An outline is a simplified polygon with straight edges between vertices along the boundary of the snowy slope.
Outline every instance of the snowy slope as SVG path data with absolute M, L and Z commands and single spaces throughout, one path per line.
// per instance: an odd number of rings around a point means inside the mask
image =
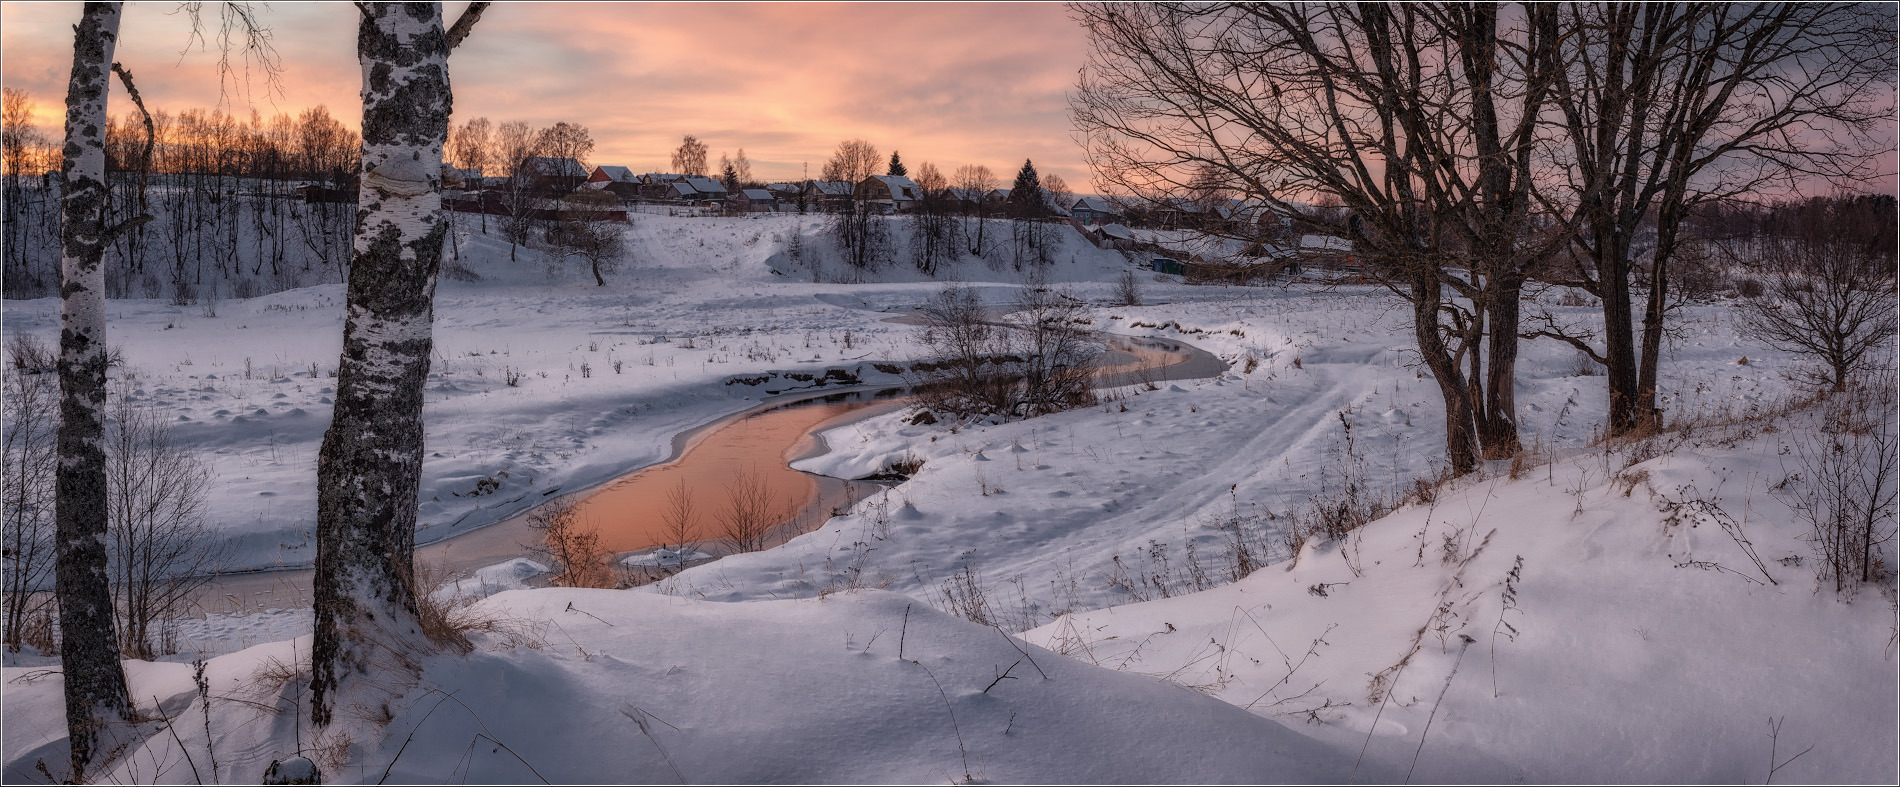
M 1196 686 L 1258 714 L 1286 720 L 1316 739 L 1367 752 L 1357 778 L 1373 782 L 1405 779 L 1427 782 L 1755 782 L 1768 776 L 1770 719 L 1779 724 L 1778 759 L 1815 747 L 1775 775 L 1790 782 L 1892 782 L 1895 776 L 1894 608 L 1891 592 L 1864 591 L 1849 602 L 1817 587 L 1808 548 L 1789 511 L 1766 490 L 1786 475 L 1776 456 L 1786 431 L 1768 436 L 1711 435 L 1629 468 L 1627 454 L 1599 455 L 1578 455 L 1515 480 L 1497 475 L 1458 484 L 1429 505 L 1416 505 L 1368 526 L 1348 542 L 1309 546 L 1296 563 L 1268 567 L 1237 583 L 1199 594 L 1070 615 L 1026 634 L 1027 639 L 1087 661 Z M 1721 507 L 1764 561 L 1760 570 L 1713 516 L 1679 505 L 1700 498 Z
M 355 760 L 324 775 L 332 783 L 396 783 L 483 782 L 752 783 L 989 781 L 994 782 L 1309 782 L 1344 755 L 1266 719 L 1155 679 L 1107 670 L 1008 640 L 997 631 L 944 615 L 901 595 L 871 592 L 811 601 L 721 604 L 613 591 L 536 590 L 504 593 L 483 602 L 492 613 L 545 622 L 542 646 L 508 648 L 492 638 L 468 657 L 434 657 L 379 731 L 357 725 Z M 213 699 L 210 750 L 186 665 L 152 665 L 132 673 L 136 692 L 161 699 L 168 715 L 195 720 L 177 730 L 201 775 L 209 779 L 209 751 L 218 754 L 221 781 L 255 781 L 269 762 L 297 750 L 290 717 L 266 715 L 230 697 L 277 699 L 253 674 L 272 658 L 287 661 L 306 639 L 223 656 L 210 663 Z M 7 779 L 30 777 L 31 758 L 58 750 L 58 679 L 23 680 L 25 669 L 8 669 Z M 131 781 L 194 781 L 190 763 L 170 735 L 152 735 L 126 756 L 110 778 Z

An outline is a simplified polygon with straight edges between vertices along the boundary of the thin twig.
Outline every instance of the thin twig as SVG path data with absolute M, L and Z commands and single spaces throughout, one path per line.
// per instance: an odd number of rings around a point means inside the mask
M 900 631 L 900 645 L 899 658 L 903 660 L 904 648 L 907 636 L 907 630 L 908 616 L 910 613 L 911 605 L 907 604 L 903 620 L 902 628 Z
M 158 697 L 154 695 L 154 706 L 161 719 L 165 722 L 166 728 L 178 745 L 180 750 L 184 755 L 194 774 L 194 778 L 200 786 L 204 783 L 186 746 L 176 731 L 175 727 L 163 710 Z M 162 775 L 155 772 L 154 776 L 155 780 Z
M 1020 664 L 1022 660 L 1020 659 L 1012 663 L 1011 667 L 1005 670 L 999 675 L 984 689 L 982 693 L 986 694 L 1004 679 L 1018 679 L 1010 674 L 1016 666 Z
M 1430 728 L 1439 706 L 1450 687 L 1465 654 L 1469 647 L 1475 640 L 1467 635 L 1459 634 L 1463 641 L 1459 655 L 1455 661 L 1453 668 L 1448 675 L 1440 694 L 1435 701 L 1425 726 L 1422 730 L 1420 740 L 1405 780 L 1407 784 L 1415 768 Z
M 993 626 L 1005 640 L 1029 661 L 1043 679 L 1047 680 L 1048 676 L 1039 666 L 1026 649 L 1016 642 L 1015 638 L 1006 633 L 998 626 Z

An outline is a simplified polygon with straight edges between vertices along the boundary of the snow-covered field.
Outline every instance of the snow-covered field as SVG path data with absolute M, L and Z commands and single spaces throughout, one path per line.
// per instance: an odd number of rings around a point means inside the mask
M 339 781 L 402 781 L 1033 781 L 1752 781 L 1812 745 L 1773 776 L 1784 781 L 1892 782 L 1895 774 L 1895 609 L 1890 589 L 1868 588 L 1847 601 L 1818 586 L 1792 512 L 1769 490 L 1795 470 L 1783 448 L 1813 414 L 1759 417 L 1792 395 L 1781 375 L 1799 360 L 1736 338 L 1726 305 L 1688 307 L 1663 369 L 1664 405 L 1674 417 L 1728 415 L 1733 425 L 1672 437 L 1655 457 L 1592 444 L 1606 412 L 1603 379 L 1580 372 L 1570 348 L 1533 341 L 1518 364 L 1517 410 L 1525 443 L 1553 461 L 1518 469 L 1497 462 L 1332 544 L 1311 543 L 1291 561 L 1276 534 L 1291 514 L 1353 482 L 1367 495 L 1398 501 L 1436 471 L 1444 441 L 1438 391 L 1408 350 L 1407 313 L 1375 288 L 1190 287 L 1142 276 L 1145 307 L 1095 306 L 1096 328 L 1189 341 L 1232 364 L 1220 377 L 1109 390 L 1098 407 L 1005 424 L 911 424 L 898 412 L 828 430 L 830 453 L 798 463 L 806 471 L 856 478 L 904 455 L 925 460 L 915 477 L 778 549 L 717 559 L 639 591 L 517 590 L 528 569 L 513 563 L 464 582 L 503 631 L 477 636 L 475 653 L 433 657 L 379 726 L 360 725 Z M 941 286 L 899 265 L 858 284 L 814 283 L 808 259 L 823 253 L 815 218 L 710 219 L 639 216 L 629 262 L 598 289 L 583 269 L 478 237 L 462 249 L 479 282 L 444 281 L 438 300 L 420 539 L 431 541 L 502 519 L 554 490 L 580 490 L 667 455 L 671 434 L 753 405 L 765 392 L 726 379 L 776 370 L 819 371 L 915 357 L 914 329 L 884 321 Z M 313 556 L 314 467 L 341 330 L 340 290 L 332 285 L 200 308 L 115 300 L 110 328 L 128 392 L 173 416 L 218 472 L 210 515 L 233 540 L 233 566 L 306 565 Z M 295 705 L 297 690 L 258 677 L 308 649 L 306 610 L 195 622 L 180 640 L 212 658 L 210 742 L 197 721 L 144 741 L 113 776 L 127 781 L 186 780 L 215 751 L 224 781 L 256 780 L 269 760 L 324 744 L 258 704 Z M 34 758 L 59 762 L 58 682 L 27 659 L 7 662 L 5 777 L 32 779 Z M 1104 305 L 1126 261 L 1067 234 L 1050 279 Z M 175 718 L 203 714 L 186 664 L 134 664 L 133 693 Z M 1229 583 L 1232 524 L 1252 526 L 1278 562 Z M 56 301 L 6 302 L 5 332 L 53 336 Z M 967 260 L 946 272 L 1006 301 L 1019 274 Z M 1753 561 L 1701 499 L 1728 516 L 1763 562 Z M 806 265 L 788 259 L 786 237 L 805 232 Z M 1582 321 L 1590 308 L 1551 307 Z

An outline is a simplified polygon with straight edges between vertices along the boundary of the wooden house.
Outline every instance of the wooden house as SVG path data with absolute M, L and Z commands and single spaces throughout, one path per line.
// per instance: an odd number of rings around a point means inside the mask
M 1125 216 L 1106 199 L 1096 196 L 1083 196 L 1076 199 L 1070 206 L 1070 213 L 1078 221 L 1086 225 L 1098 225 L 1117 224 L 1125 220 Z
M 730 195 L 726 202 L 727 208 L 734 211 L 753 213 L 762 213 L 777 212 L 779 208 L 777 199 L 771 191 L 766 189 L 742 189 Z
M 829 181 L 813 180 L 806 183 L 806 201 L 811 208 L 829 211 L 840 211 L 849 210 L 855 193 L 854 184 L 847 181 Z
M 857 184 L 855 195 L 857 200 L 874 204 L 886 213 L 907 212 L 916 206 L 923 198 L 923 189 L 906 176 L 874 175 Z

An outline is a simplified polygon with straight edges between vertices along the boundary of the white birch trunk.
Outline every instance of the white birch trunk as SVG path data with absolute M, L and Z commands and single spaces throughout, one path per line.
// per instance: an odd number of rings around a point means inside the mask
M 450 107 L 446 39 L 439 3 L 363 3 L 357 43 L 363 78 L 363 174 L 348 290 L 344 346 L 339 366 L 334 417 L 320 451 L 318 473 L 318 551 L 315 582 L 315 642 L 313 648 L 312 722 L 326 726 L 340 713 L 357 717 L 379 715 L 378 705 L 405 686 L 424 640 L 417 619 L 412 565 L 423 447 L 422 404 L 432 338 L 432 302 L 446 229 L 441 217 L 440 166 Z
M 106 747 L 101 737 L 110 725 L 127 722 L 132 712 L 123 668 L 119 659 L 107 570 L 107 497 L 103 425 L 107 355 L 103 256 L 117 229 L 105 226 L 106 183 L 104 141 L 112 62 L 120 20 L 121 3 L 87 2 L 75 31 L 74 57 L 68 93 L 62 171 L 62 327 L 58 368 L 62 396 L 56 479 L 56 585 L 61 631 L 61 660 L 74 781 L 80 780 Z

